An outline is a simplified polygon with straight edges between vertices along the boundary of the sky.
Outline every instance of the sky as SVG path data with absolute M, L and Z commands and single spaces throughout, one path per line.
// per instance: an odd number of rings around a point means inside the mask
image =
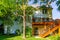
M 60 19 L 60 12 L 56 9 L 58 8 L 56 4 L 56 1 L 51 4 L 53 9 L 52 11 L 52 15 L 53 19 Z
M 53 9 L 52 12 L 52 18 L 55 19 L 60 19 L 60 13 L 57 9 L 56 1 L 54 2 L 52 2 L 51 5 Z M 35 0 L 32 0 L 32 1 L 28 3 L 31 5 L 33 4 L 31 3 Z M 39 1 L 37 4 L 39 5 Z M 35 6 L 36 6 L 36 5 L 35 4 Z

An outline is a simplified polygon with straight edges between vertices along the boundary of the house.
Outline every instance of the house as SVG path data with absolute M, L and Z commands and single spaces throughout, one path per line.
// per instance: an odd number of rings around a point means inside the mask
M 41 10 L 36 11 L 35 12 L 32 19 L 32 35 L 35 36 L 42 37 L 46 37 L 50 35 L 54 35 L 60 33 L 60 30 L 58 31 L 60 24 L 59 22 L 60 20 L 56 20 L 54 21 L 52 17 L 52 10 L 53 8 L 49 6 L 48 7 L 46 6 L 40 6 L 40 8 L 37 8 Z M 57 24 L 57 22 L 58 22 L 58 23 Z
M 22 22 L 18 21 L 17 20 L 13 21 L 13 25 L 9 25 L 3 24 L 3 22 L 4 21 L 0 20 L 0 33 L 5 34 L 16 34 L 16 31 L 19 30 L 20 30 L 21 33 L 22 31 Z M 20 16 L 18 19 L 20 20 Z M 19 24 L 19 22 L 20 22 L 20 23 Z

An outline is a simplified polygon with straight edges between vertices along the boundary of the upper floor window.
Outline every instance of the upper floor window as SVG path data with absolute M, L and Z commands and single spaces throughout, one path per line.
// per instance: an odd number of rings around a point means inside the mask
M 47 22 L 49 22 L 49 18 L 47 18 Z
M 42 13 L 45 14 L 47 13 L 47 9 L 42 9 Z

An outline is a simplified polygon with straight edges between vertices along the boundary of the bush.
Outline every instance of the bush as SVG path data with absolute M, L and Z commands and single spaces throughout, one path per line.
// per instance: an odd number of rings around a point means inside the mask
M 49 39 L 54 40 L 60 40 L 60 36 L 58 35 L 54 35 L 56 36 L 50 36 Z
M 17 35 L 20 35 L 21 34 L 19 29 L 17 29 L 16 32 Z
M 31 37 L 32 35 L 32 28 L 31 28 L 27 26 L 26 29 L 26 37 Z

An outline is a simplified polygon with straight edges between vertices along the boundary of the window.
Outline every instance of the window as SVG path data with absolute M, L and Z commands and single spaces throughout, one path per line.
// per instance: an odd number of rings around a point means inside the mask
M 43 9 L 42 12 L 44 14 L 48 13 L 47 12 L 47 9 Z
M 47 19 L 45 17 L 44 21 L 47 22 Z
M 43 22 L 45 22 L 45 19 L 44 21 L 45 18 L 43 18 Z
M 47 22 L 49 22 L 49 18 L 47 18 Z

